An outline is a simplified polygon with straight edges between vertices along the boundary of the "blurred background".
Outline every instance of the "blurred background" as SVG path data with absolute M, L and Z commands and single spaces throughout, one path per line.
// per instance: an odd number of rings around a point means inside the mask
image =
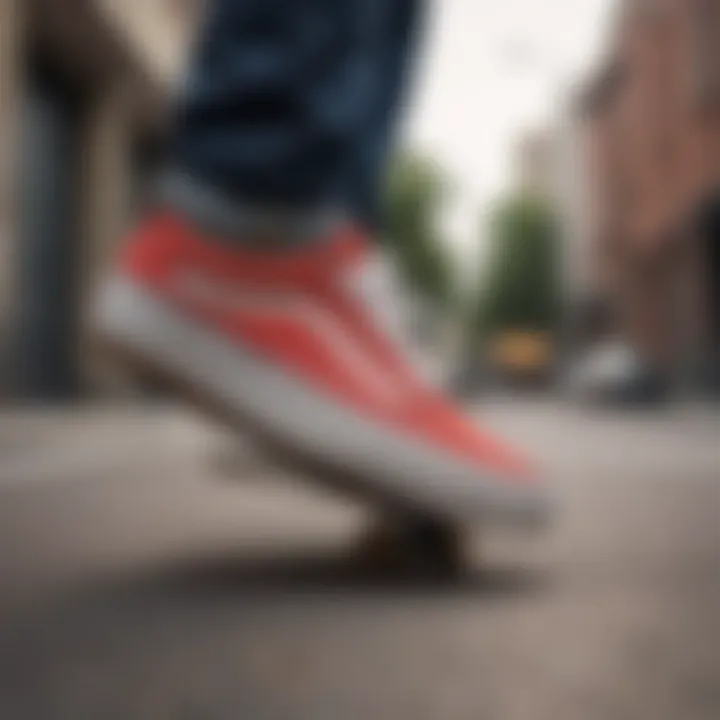
M 139 386 L 93 353 L 85 324 L 92 293 L 122 235 L 143 212 L 154 175 L 164 159 L 168 120 L 202 11 L 202 0 L 0 0 L 0 635 L 0 717 L 7 718 L 465 717 L 713 719 L 720 715 L 717 607 L 720 600 L 720 448 L 720 2 L 716 0 L 449 0 L 434 3 L 400 147 L 388 180 L 385 237 L 416 297 L 412 331 L 442 362 L 448 383 L 473 413 L 526 447 L 546 466 L 562 510 L 556 531 L 544 540 L 472 542 L 467 579 L 452 589 L 370 581 L 346 549 L 367 524 L 367 510 L 297 485 L 237 440 L 173 407 L 154 387 Z
M 714 2 L 654 3 L 558 0 L 541 9 L 521 0 L 496 6 L 455 1 L 433 7 L 404 137 L 388 188 L 386 242 L 398 251 L 406 276 L 418 292 L 418 332 L 439 348 L 463 392 L 490 382 L 545 382 L 596 398 L 653 401 L 677 394 L 710 397 L 717 392 L 719 330 L 718 289 L 716 101 L 719 62 L 714 51 L 717 9 Z M 142 210 L 150 179 L 162 160 L 168 109 L 181 86 L 182 69 L 203 9 L 199 0 L 65 2 L 47 0 L 25 3 L 3 0 L 0 220 L 2 263 L 2 391 L 4 396 L 45 401 L 97 395 L 117 386 L 88 354 L 83 319 L 90 291 L 119 238 Z

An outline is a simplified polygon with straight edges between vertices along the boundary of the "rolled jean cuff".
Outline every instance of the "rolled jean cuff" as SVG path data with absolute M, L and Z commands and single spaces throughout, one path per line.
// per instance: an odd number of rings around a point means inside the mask
M 338 206 L 285 206 L 276 203 L 268 204 L 249 202 L 229 197 L 222 191 L 182 171 L 168 170 L 159 177 L 156 187 L 156 199 L 159 204 L 171 207 L 203 228 L 231 241 L 236 240 L 243 243 L 272 244 L 289 244 L 311 242 L 331 234 L 337 227 L 348 222 L 348 213 Z

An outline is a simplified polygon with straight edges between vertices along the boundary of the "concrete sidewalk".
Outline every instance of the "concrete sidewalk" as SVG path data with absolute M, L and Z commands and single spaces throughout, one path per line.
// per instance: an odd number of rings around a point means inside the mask
M 363 508 L 308 487 L 235 446 L 227 435 L 174 409 L 100 408 L 69 411 L 5 413 L 0 423 L 0 718 L 95 720 L 99 718 L 222 720 L 239 718 L 493 720 L 716 720 L 720 715 L 720 537 L 720 445 L 715 416 L 685 408 L 654 414 L 592 412 L 554 402 L 518 400 L 485 402 L 482 417 L 532 450 L 547 469 L 561 509 L 555 529 L 543 538 L 476 537 L 466 579 L 453 586 L 411 585 L 369 577 L 353 569 L 347 553 L 366 520 Z
M 147 465 L 194 468 L 203 466 L 236 462 L 238 471 L 260 472 L 268 467 L 268 461 L 242 438 L 199 415 L 170 404 L 126 404 L 43 408 L 39 407 L 0 409 L 0 484 L 59 481 L 70 476 L 95 478 L 109 468 L 128 471 Z M 581 407 L 548 398 L 495 398 L 475 404 L 474 413 L 478 419 L 526 446 L 547 467 L 582 465 L 582 452 L 590 452 L 593 463 L 622 463 L 629 456 L 646 467 L 669 462 L 682 466 L 687 462 L 713 465 L 717 461 L 715 441 L 720 435 L 720 409 L 708 404 L 684 404 L 653 411 L 613 411 Z M 564 446 L 559 442 L 571 431 L 574 442 Z M 602 453 L 602 445 L 609 446 L 610 452 Z

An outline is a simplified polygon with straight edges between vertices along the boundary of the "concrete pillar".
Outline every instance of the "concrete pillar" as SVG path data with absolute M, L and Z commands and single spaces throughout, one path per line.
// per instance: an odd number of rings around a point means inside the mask
M 128 229 L 131 217 L 133 190 L 133 118 L 129 91 L 120 79 L 115 82 L 110 81 L 96 97 L 88 113 L 82 139 L 83 174 L 81 182 L 81 220 L 82 246 L 78 304 L 81 317 L 80 346 L 81 376 L 88 392 L 102 391 L 117 387 L 116 377 L 94 351 L 88 320 L 97 286 L 111 261 L 119 241 Z
M 20 210 L 20 159 L 19 155 L 21 123 L 20 114 L 22 106 L 25 51 L 24 12 L 27 0 L 0 0 L 0 396 L 8 394 L 14 387 L 16 378 L 15 355 L 17 344 L 17 312 L 18 253 Z

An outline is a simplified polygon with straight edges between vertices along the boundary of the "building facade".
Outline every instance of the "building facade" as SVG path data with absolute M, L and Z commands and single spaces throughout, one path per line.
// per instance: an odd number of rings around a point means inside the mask
M 720 4 L 714 0 L 625 0 L 615 27 L 608 60 L 583 92 L 582 109 L 584 144 L 591 199 L 589 216 L 594 287 L 611 307 L 618 330 L 646 357 L 670 375 L 712 385 L 717 382 L 720 340 L 720 203 Z
M 559 176 L 559 167 L 560 137 L 557 128 L 541 127 L 528 130 L 520 136 L 516 144 L 513 161 L 515 177 L 515 186 L 520 190 L 540 195 L 553 201 L 557 199 Z
M 137 188 L 149 157 L 162 140 L 169 78 L 181 58 L 188 26 L 174 3 L 120 0 L 0 0 L 0 395 L 46 400 L 73 397 L 92 389 L 95 381 L 84 318 L 93 284 L 117 240 L 132 219 L 137 203 Z

